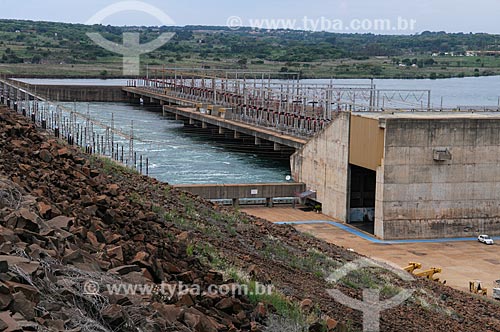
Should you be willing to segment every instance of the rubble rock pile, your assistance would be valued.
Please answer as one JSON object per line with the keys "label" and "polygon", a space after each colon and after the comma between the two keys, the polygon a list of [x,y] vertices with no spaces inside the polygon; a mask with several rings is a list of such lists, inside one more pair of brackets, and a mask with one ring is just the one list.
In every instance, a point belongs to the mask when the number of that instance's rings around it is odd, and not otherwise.
{"label": "rubble rock pile", "polygon": [[[226,281],[221,273],[212,270],[187,252],[188,238],[180,231],[162,222],[156,213],[133,202],[132,192],[92,165],[92,160],[82,154],[75,148],[62,145],[18,116],[4,110],[0,113],[0,308],[0,331],[189,331],[206,332],[229,331],[259,331],[262,327],[255,319],[255,307],[246,298],[224,294],[207,293],[195,294],[175,286],[182,282],[187,285],[223,285]],[[148,288],[125,295],[109,291],[109,285],[140,285]],[[152,287],[163,282],[172,286],[162,289]]]}

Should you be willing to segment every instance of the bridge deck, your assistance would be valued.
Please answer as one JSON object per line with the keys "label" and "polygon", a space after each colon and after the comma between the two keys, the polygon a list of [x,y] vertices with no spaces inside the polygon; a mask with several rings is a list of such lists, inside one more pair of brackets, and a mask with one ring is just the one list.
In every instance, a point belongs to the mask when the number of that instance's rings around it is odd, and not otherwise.
{"label": "bridge deck", "polygon": [[199,112],[196,108],[197,102],[177,97],[164,94],[159,94],[154,92],[132,87],[123,87],[124,91],[148,98],[152,98],[169,104],[174,103],[179,105],[171,105],[165,106],[165,110],[177,115],[230,130],[247,135],[266,140],[279,144],[297,149],[302,148],[309,140],[290,135],[284,134],[274,130],[249,124],[234,120],[225,119],[220,117]]}

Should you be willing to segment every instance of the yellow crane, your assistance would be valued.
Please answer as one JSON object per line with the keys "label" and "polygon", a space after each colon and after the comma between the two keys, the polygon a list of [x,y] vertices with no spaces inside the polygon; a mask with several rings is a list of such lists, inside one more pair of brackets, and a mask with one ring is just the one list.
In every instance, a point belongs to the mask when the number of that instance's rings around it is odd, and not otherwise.
{"label": "yellow crane", "polygon": [[[421,263],[413,262],[409,262],[408,266],[401,268],[404,270],[418,277],[424,277],[430,280],[432,280],[437,282],[441,281],[439,277],[435,276],[435,274],[438,274],[442,272],[442,268],[434,268],[434,267],[427,270],[419,271],[415,271],[422,268],[422,264]],[[446,284],[446,280],[441,283]]]}
{"label": "yellow crane", "polygon": [[423,268],[421,263],[411,262],[407,266],[402,269],[410,273],[414,273],[415,270]]}
{"label": "yellow crane", "polygon": [[442,272],[442,269],[440,268],[430,268],[430,269],[419,272],[414,273],[415,276],[420,277],[424,277],[430,280],[432,280],[438,282],[439,282],[440,278],[434,275]]}

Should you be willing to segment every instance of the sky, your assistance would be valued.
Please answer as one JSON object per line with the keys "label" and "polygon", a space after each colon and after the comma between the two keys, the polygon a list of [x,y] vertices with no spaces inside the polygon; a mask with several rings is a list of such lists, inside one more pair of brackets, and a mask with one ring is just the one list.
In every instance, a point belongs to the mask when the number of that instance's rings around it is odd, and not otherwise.
{"label": "sky", "polygon": [[144,12],[131,11],[141,7],[137,2],[124,4],[122,0],[0,0],[1,8],[0,17],[4,19],[22,19],[52,21],[74,23],[86,23],[98,13],[108,6],[119,3],[123,7],[114,7],[105,15],[98,17],[99,23],[115,25],[164,25],[168,23],[179,26],[190,25],[210,25],[225,26],[229,23],[232,27],[249,26],[260,28],[270,28],[275,27],[305,30],[358,33],[403,34],[412,34],[428,31],[500,33],[500,25],[497,18],[500,11],[500,0],[424,0],[412,1],[390,0],[291,0],[287,1],[267,0],[240,1],[236,0],[141,0],[142,3],[156,7],[154,12],[167,14],[156,17]]}

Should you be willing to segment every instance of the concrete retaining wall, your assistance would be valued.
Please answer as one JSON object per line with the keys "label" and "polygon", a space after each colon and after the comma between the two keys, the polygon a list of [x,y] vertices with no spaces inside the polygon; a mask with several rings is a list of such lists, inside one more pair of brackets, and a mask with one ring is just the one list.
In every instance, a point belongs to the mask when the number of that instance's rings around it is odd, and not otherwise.
{"label": "concrete retaining wall", "polygon": [[[450,119],[386,119],[383,177],[378,179],[377,204],[382,205],[376,209],[376,235],[385,239],[453,237],[474,236],[480,233],[487,233],[491,235],[500,235],[500,119],[496,118],[454,118]],[[435,161],[435,150],[447,150],[451,153],[451,160]]]}
{"label": "concrete retaining wall", "polygon": [[29,90],[41,96],[53,101],[61,101],[66,102],[70,101],[87,102],[124,102],[129,100],[124,92],[122,91],[122,87],[116,86],[69,86],[65,85],[61,86],[57,85],[30,85]]}
{"label": "concrete retaining wall", "polygon": [[197,195],[206,199],[228,199],[251,198],[267,198],[290,197],[294,197],[298,194],[305,191],[305,184],[301,183],[268,183],[264,184],[234,184],[212,185],[176,185],[175,188]]}
{"label": "concrete retaining wall", "polygon": [[297,181],[307,183],[307,190],[313,190],[317,192],[317,198],[322,204],[323,213],[342,221],[346,221],[347,213],[348,174],[350,113],[346,112],[339,112],[337,116],[325,130],[310,140],[305,146],[292,156],[291,161],[291,167],[294,178]]}

